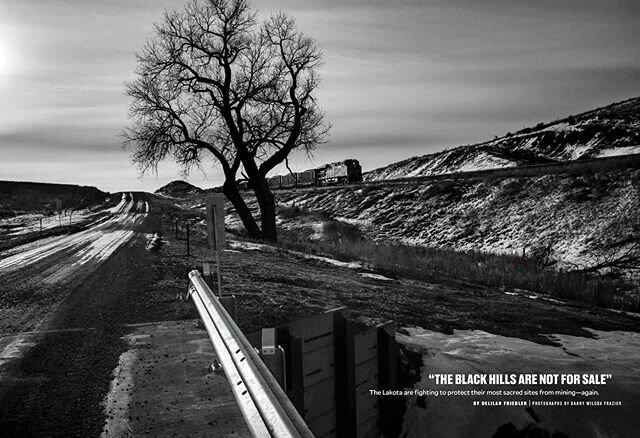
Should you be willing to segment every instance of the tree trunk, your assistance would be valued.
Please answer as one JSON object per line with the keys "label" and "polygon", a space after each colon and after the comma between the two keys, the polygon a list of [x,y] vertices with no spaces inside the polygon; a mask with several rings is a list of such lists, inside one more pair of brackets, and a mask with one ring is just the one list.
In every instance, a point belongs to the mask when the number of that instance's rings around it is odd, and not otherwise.
{"label": "tree trunk", "polygon": [[246,230],[250,237],[261,239],[264,238],[263,234],[256,222],[251,212],[238,190],[238,188],[234,181],[230,183],[225,182],[223,186],[223,192],[228,200],[231,202],[239,216]]}
{"label": "tree trunk", "polygon": [[254,192],[260,208],[262,231],[262,237],[267,240],[273,242],[277,242],[276,221],[276,213],[275,198],[265,178],[263,177],[254,181]]}

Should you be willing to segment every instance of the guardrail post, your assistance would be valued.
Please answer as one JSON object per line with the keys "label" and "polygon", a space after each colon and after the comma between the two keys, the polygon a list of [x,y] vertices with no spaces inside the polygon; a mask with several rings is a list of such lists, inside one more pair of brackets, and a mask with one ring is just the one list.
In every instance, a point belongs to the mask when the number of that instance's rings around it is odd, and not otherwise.
{"label": "guardrail post", "polygon": [[278,382],[286,392],[287,388],[285,374],[285,356],[283,348],[278,345],[277,338],[277,333],[275,328],[267,328],[262,330],[260,356],[266,365]]}
{"label": "guardrail post", "polygon": [[281,327],[277,329],[277,337],[279,345],[283,347],[286,359],[284,379],[288,385],[286,391],[289,398],[299,413],[304,416],[304,381],[302,361],[303,352],[302,349],[302,339],[292,337],[287,327]]}
{"label": "guardrail post", "polygon": [[237,319],[236,314],[237,316],[236,299],[234,294],[229,296],[219,297],[219,300],[221,304],[225,309],[229,315],[234,321]]}
{"label": "guardrail post", "polygon": [[211,290],[215,289],[215,283],[212,271],[211,270],[211,266],[209,262],[203,262],[203,274],[202,274],[205,281]]}

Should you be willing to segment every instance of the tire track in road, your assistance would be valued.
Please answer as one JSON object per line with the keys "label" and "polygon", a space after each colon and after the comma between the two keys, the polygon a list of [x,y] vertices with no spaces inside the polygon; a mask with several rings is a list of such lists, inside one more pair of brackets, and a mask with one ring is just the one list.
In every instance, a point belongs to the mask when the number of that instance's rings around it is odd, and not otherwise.
{"label": "tire track in road", "polygon": [[[133,228],[144,221],[148,214],[149,208],[144,201],[134,199],[133,194],[123,194],[120,203],[108,211],[112,216],[90,228],[74,234],[57,237],[42,244],[34,247],[33,243],[13,249],[12,255],[0,261],[0,279],[9,278],[14,282],[25,281],[24,289],[31,295],[36,294],[44,285],[60,286],[70,282],[77,275],[84,276],[96,270],[99,265],[107,259],[121,246],[132,239],[136,233]],[[0,374],[3,364],[18,357],[34,344],[29,333],[12,338],[0,338]],[[66,296],[59,295],[53,298],[56,302],[43,316],[31,321],[31,327],[18,327],[23,330],[38,331],[45,330],[49,317]],[[4,298],[0,288],[0,301]],[[20,275],[29,271],[29,275]],[[11,310],[7,314],[11,318]]]}
{"label": "tire track in road", "polygon": [[148,305],[149,285],[154,284],[157,272],[152,263],[153,255],[145,249],[144,234],[160,232],[159,213],[151,210],[146,202],[146,194],[124,194],[120,204],[106,213],[110,217],[83,231],[56,239],[57,246],[51,245],[52,240],[26,245],[3,260],[0,270],[0,351],[6,360],[0,362],[0,437],[42,436],[99,436],[105,422],[104,397],[108,392],[113,370],[127,345],[121,338],[130,330],[126,324],[142,316]]}
{"label": "tire track in road", "polygon": [[12,251],[13,254],[0,261],[0,274],[13,271],[56,255],[60,252],[69,249],[76,253],[77,263],[83,265],[94,259],[101,261],[110,256],[121,244],[126,242],[134,235],[127,225],[134,225],[142,222],[148,213],[144,210],[140,213],[136,212],[137,204],[131,194],[124,194],[119,204],[110,210],[112,217],[90,228],[74,234],[58,237],[42,245],[23,250],[17,248]]}

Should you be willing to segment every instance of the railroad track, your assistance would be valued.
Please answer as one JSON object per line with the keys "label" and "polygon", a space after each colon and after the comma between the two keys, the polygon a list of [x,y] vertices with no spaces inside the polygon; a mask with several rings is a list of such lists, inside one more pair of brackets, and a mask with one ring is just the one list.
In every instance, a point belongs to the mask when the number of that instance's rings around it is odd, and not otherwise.
{"label": "railroad track", "polygon": [[[640,154],[627,155],[580,160],[574,160],[542,164],[462,172],[456,172],[434,175],[365,181],[349,185],[349,187],[391,185],[414,183],[420,183],[470,180],[503,177],[519,177],[548,175],[565,173],[588,174],[600,170],[613,169],[640,168]],[[277,192],[286,190],[307,191],[319,189],[341,189],[348,185],[327,185],[323,186],[289,187],[280,187],[271,189]]]}

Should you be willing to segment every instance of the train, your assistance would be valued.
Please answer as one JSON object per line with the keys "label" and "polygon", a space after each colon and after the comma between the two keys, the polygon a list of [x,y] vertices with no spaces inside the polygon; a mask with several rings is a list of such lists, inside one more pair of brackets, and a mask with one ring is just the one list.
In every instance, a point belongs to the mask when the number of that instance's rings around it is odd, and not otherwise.
{"label": "train", "polygon": [[[266,179],[271,189],[282,188],[323,186],[346,184],[350,184],[362,182],[362,169],[357,159],[348,159],[343,161],[327,164],[321,167],[307,170],[300,172],[274,176]],[[238,184],[241,189],[247,189],[249,184],[245,181]]]}

